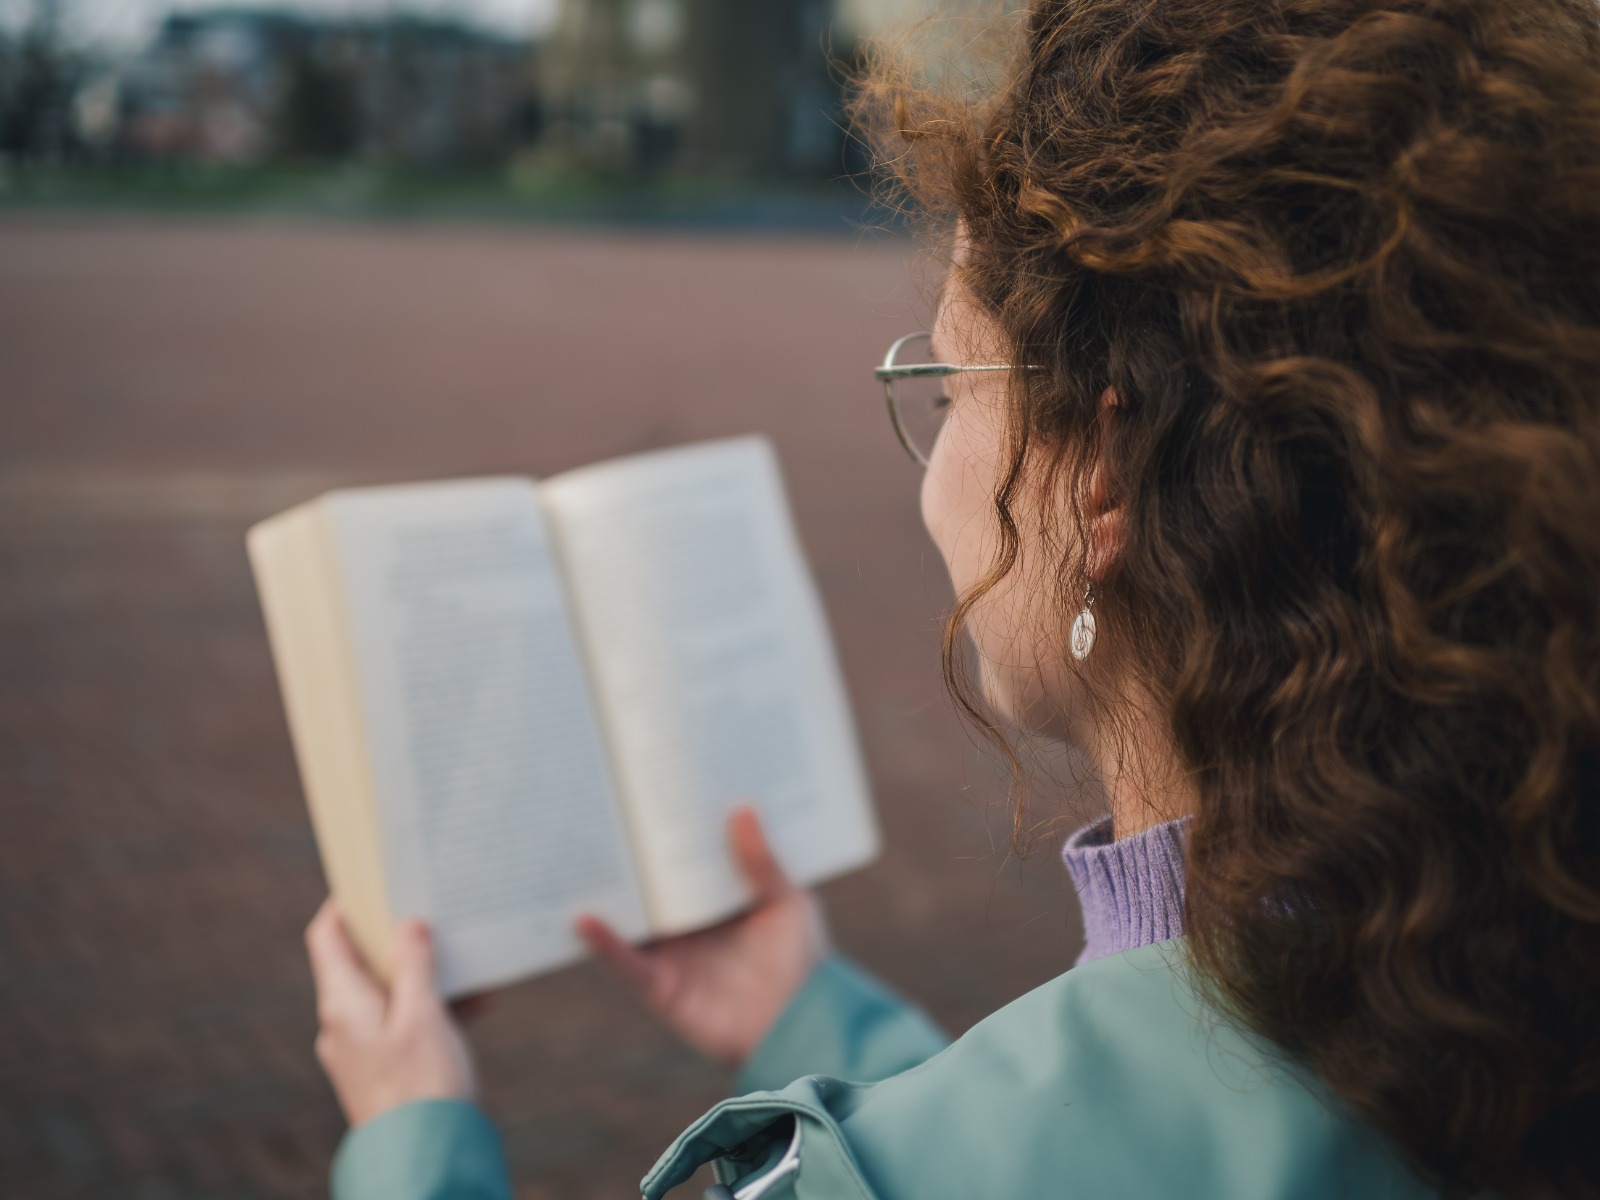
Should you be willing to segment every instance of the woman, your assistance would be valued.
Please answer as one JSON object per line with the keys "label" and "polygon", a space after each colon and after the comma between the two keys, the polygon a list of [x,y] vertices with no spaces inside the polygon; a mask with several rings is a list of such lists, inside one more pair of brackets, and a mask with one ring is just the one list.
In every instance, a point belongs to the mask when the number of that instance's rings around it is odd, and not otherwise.
{"label": "woman", "polygon": [[[945,644],[948,674],[968,713],[994,733],[997,718],[1077,746],[1107,788],[1113,816],[1068,844],[1091,926],[1085,962],[944,1046],[933,1027],[828,951],[812,902],[784,881],[748,815],[734,822],[734,851],[763,899],[739,924],[637,952],[592,922],[583,931],[691,1042],[743,1065],[742,1091],[687,1131],[644,1181],[653,1198],[711,1159],[734,1196],[1001,1197],[1048,1194],[1139,1197],[1600,1196],[1600,338],[1600,13],[1590,0],[1075,0],[1037,5],[1008,78],[986,101],[958,103],[877,70],[863,93],[863,112],[888,113],[887,158],[925,210],[961,233],[933,332],[932,357],[969,369],[947,375],[950,403],[934,441],[908,444],[927,456],[922,512],[961,597]],[[501,1196],[507,1190],[492,1131],[472,1106],[467,1055],[433,989],[425,931],[404,928],[391,998],[364,976],[330,908],[308,930],[325,1026],[318,1049],[355,1127],[334,1170],[340,1197]],[[963,630],[978,648],[980,698],[954,669]]]}

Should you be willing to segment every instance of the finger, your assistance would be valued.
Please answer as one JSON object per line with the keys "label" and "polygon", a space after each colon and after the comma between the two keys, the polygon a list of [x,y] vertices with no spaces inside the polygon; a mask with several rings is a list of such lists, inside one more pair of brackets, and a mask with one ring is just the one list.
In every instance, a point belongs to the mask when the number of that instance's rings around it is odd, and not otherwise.
{"label": "finger", "polygon": [[592,950],[641,993],[647,993],[656,978],[657,966],[651,957],[625,941],[609,925],[599,918],[591,916],[580,916],[575,923],[576,931]]}
{"label": "finger", "polygon": [[794,889],[774,854],[762,828],[758,814],[752,806],[741,806],[732,812],[729,819],[729,837],[734,859],[741,873],[754,892],[759,903],[782,898]]}
{"label": "finger", "polygon": [[428,926],[419,919],[410,919],[400,923],[395,932],[394,968],[390,994],[390,1014],[393,1021],[403,1023],[420,1014],[443,1006],[437,988],[433,942]]}
{"label": "finger", "polygon": [[382,990],[365,966],[350,939],[335,901],[329,896],[306,929],[305,939],[311,964],[319,1011],[326,1025],[328,1016],[333,1015],[347,1019],[376,1019],[383,1006]]}

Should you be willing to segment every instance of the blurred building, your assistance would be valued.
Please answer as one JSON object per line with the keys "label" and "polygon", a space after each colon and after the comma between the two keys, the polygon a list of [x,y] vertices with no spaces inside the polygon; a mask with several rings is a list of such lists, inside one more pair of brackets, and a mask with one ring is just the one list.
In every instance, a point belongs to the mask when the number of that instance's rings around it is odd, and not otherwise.
{"label": "blurred building", "polygon": [[308,38],[302,21],[283,13],[220,10],[168,15],[151,42],[120,71],[115,81],[117,127],[112,133],[138,156],[157,159],[186,158],[210,162],[247,163],[263,160],[271,152],[277,108],[285,92],[289,63]]}
{"label": "blurred building", "polygon": [[839,90],[830,70],[833,4],[828,0],[562,0],[554,27],[541,52],[547,154],[580,165],[617,170],[671,168],[743,175],[827,175],[839,171],[842,137],[837,124]]}
{"label": "blurred building", "polygon": [[251,165],[274,159],[316,160],[360,159],[388,164],[465,165],[503,160],[525,138],[530,104],[536,104],[529,43],[498,36],[448,19],[402,16],[373,19],[317,20],[283,10],[216,9],[170,14],[148,46],[124,66],[115,78],[116,143],[132,157]]}

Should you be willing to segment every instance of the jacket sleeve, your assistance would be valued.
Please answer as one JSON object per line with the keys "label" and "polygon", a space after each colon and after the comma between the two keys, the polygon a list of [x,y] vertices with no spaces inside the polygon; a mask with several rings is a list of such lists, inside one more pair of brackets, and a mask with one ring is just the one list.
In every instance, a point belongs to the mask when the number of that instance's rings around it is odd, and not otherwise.
{"label": "jacket sleeve", "polygon": [[347,1133],[332,1163],[331,1200],[510,1200],[511,1192],[499,1138],[492,1124],[475,1105],[458,1099],[421,1100],[390,1110]]}
{"label": "jacket sleeve", "polygon": [[841,956],[832,956],[817,966],[743,1066],[735,1082],[738,1093],[780,1089],[801,1076],[814,1074],[861,1082],[879,1081],[917,1065],[945,1048],[950,1039],[923,1014]]}

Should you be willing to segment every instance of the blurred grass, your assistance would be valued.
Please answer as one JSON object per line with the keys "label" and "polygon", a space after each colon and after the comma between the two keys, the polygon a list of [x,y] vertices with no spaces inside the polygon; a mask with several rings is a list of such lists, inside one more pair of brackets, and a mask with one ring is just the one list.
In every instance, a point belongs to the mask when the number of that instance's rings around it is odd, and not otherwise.
{"label": "blurred grass", "polygon": [[891,225],[887,214],[871,206],[862,181],[847,178],[811,183],[788,183],[683,175],[628,177],[549,169],[510,168],[436,171],[349,165],[244,167],[172,164],[131,167],[17,167],[0,173],[0,210],[262,215],[394,220],[453,220],[579,224],[834,230]]}

